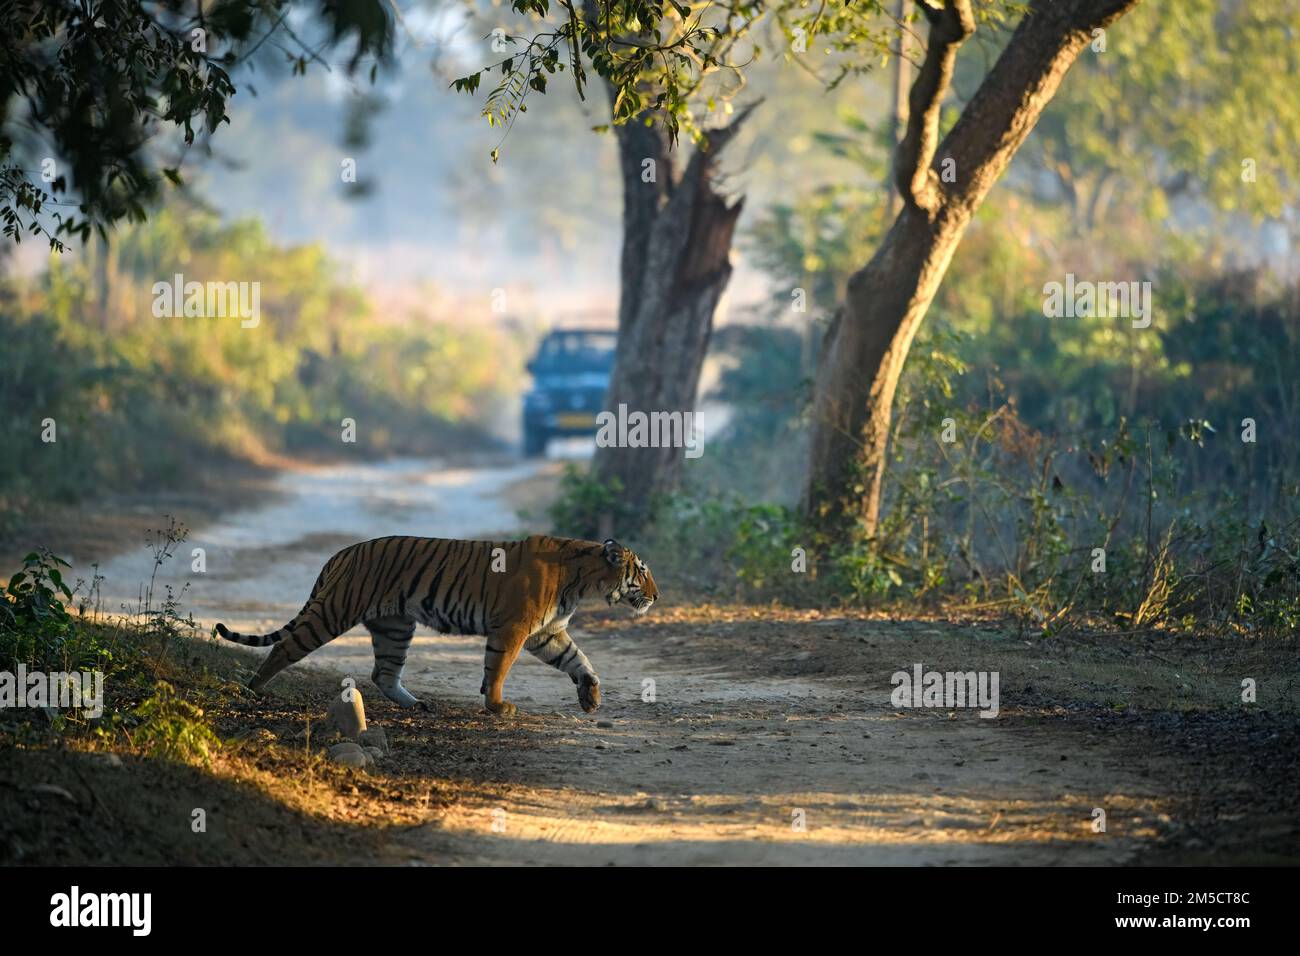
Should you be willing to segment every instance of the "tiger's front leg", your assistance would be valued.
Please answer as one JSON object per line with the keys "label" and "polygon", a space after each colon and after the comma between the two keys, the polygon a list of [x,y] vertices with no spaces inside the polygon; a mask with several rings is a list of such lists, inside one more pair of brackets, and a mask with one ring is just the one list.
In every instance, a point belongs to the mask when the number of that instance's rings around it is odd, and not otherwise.
{"label": "tiger's front leg", "polygon": [[586,656],[572,640],[566,629],[561,629],[551,633],[540,633],[529,638],[525,645],[530,652],[540,660],[566,673],[577,686],[580,705],[584,711],[590,713],[600,706],[600,685],[598,676]]}

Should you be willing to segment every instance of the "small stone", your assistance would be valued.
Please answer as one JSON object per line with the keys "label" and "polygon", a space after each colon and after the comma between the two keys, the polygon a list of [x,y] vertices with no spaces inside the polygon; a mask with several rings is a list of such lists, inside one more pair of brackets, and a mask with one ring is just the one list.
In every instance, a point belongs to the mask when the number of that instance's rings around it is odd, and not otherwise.
{"label": "small stone", "polygon": [[599,720],[595,723],[597,728],[606,729],[611,729],[615,726],[612,720]]}
{"label": "small stone", "polygon": [[363,699],[359,690],[351,688],[334,698],[329,707],[327,721],[344,736],[355,741],[367,728]]}
{"label": "small stone", "polygon": [[350,741],[346,741],[328,748],[328,755],[332,761],[356,768],[364,768],[373,764],[374,758],[359,745]]}
{"label": "small stone", "polygon": [[379,747],[373,746],[367,746],[363,748],[365,753],[369,755],[374,761],[378,761],[384,756],[384,752]]}
{"label": "small stone", "polygon": [[384,754],[389,753],[390,749],[385,732],[382,727],[373,726],[361,731],[358,737],[359,744],[367,748],[376,748]]}
{"label": "small stone", "polygon": [[105,767],[114,768],[122,768],[124,765],[120,757],[114,753],[95,753],[89,755],[88,759],[94,763]]}

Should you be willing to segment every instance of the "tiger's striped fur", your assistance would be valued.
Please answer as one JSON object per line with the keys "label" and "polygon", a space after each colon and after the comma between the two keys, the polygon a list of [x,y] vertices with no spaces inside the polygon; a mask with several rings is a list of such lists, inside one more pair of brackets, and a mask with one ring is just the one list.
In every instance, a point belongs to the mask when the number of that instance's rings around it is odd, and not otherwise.
{"label": "tiger's striped fur", "polygon": [[488,710],[497,714],[515,713],[515,706],[501,698],[505,677],[522,648],[567,674],[578,687],[579,703],[588,713],[600,705],[599,677],[567,632],[568,621],[583,599],[600,596],[612,605],[626,599],[639,615],[646,612],[658,596],[653,576],[640,558],[611,538],[603,543],[543,536],[512,542],[497,542],[394,536],[367,541],[344,548],[325,563],[302,610],[287,625],[265,635],[243,635],[217,624],[215,630],[222,638],[250,646],[272,646],[272,651],[248,685],[259,693],[273,676],[360,622],[370,631],[375,657],[372,680],[388,698],[406,707],[421,703],[401,685],[402,670],[417,622],[444,633],[482,635],[487,638],[482,692]]}

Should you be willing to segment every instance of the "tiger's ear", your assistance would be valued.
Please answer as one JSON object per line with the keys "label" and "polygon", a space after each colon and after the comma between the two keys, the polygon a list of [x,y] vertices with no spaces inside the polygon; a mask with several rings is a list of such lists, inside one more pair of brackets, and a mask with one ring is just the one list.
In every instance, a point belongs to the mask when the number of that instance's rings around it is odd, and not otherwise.
{"label": "tiger's ear", "polygon": [[622,567],[626,559],[626,549],[616,541],[612,539],[606,539],[603,543],[603,552],[607,563],[614,567]]}

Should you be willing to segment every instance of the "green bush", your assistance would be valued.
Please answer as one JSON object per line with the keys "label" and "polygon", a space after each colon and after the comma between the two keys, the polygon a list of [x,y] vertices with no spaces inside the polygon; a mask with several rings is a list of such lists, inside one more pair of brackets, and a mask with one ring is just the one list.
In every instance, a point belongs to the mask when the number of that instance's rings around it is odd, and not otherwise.
{"label": "green bush", "polygon": [[25,558],[22,569],[0,588],[0,669],[14,672],[20,662],[34,670],[49,671],[101,670],[109,666],[113,659],[113,651],[105,636],[97,629],[81,627],[64,602],[73,600],[74,592],[64,579],[64,572],[69,566],[67,562],[44,551],[30,552]]}
{"label": "green bush", "polygon": [[131,715],[139,722],[130,732],[133,744],[151,756],[185,762],[196,761],[208,764],[213,750],[220,746],[220,740],[205,721],[202,709],[177,695],[174,687],[166,681],[157,681],[153,693],[135,708]]}
{"label": "green bush", "polygon": [[[23,569],[0,589],[0,668],[13,673],[23,664],[29,672],[101,671],[105,691],[104,710],[91,724],[75,711],[57,712],[48,726],[40,719],[38,733],[66,734],[89,730],[104,740],[124,734],[132,750],[172,760],[208,762],[219,742],[200,706],[178,693],[171,682],[159,678],[159,673],[182,676],[190,684],[203,685],[205,677],[189,663],[168,662],[168,652],[190,622],[181,616],[174,596],[155,602],[152,597],[153,581],[144,584],[145,602],[132,617],[110,620],[86,613],[88,596],[66,583],[67,561],[38,550],[26,556]],[[174,547],[184,540],[184,529],[170,522],[167,528],[153,534],[156,566],[171,558]],[[31,733],[34,711],[17,712],[17,725],[4,728],[4,733]],[[68,609],[79,597],[83,598],[76,614]]]}
{"label": "green bush", "polygon": [[599,480],[582,468],[569,463],[562,474],[558,496],[548,509],[547,514],[553,529],[559,535],[593,540],[599,537],[603,526],[607,523],[614,529],[631,528],[635,512],[623,498],[621,482],[617,479]]}

